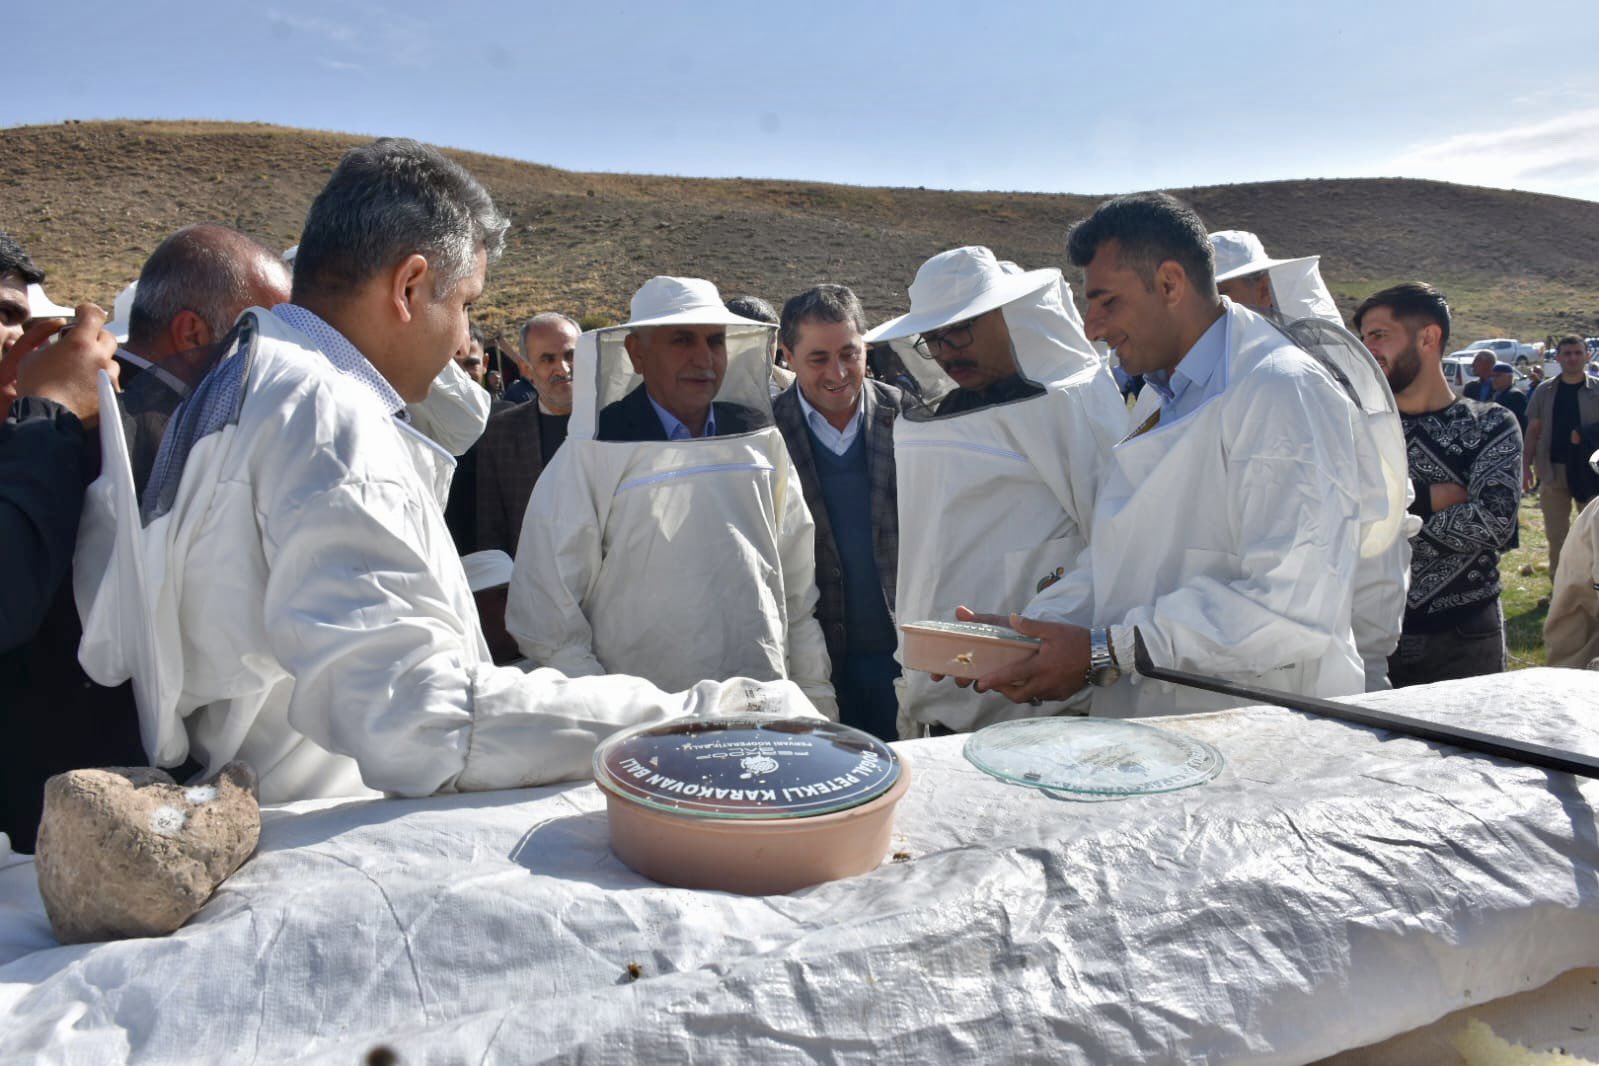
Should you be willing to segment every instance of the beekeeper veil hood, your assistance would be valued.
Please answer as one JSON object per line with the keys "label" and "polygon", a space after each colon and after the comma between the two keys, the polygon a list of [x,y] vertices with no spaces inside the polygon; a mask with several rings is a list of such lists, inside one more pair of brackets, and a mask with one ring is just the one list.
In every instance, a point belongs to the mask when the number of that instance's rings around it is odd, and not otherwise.
{"label": "beekeeper veil hood", "polygon": [[1265,272],[1269,279],[1276,311],[1289,322],[1317,316],[1342,326],[1336,304],[1319,271],[1319,255],[1277,260],[1267,256],[1261,241],[1252,231],[1224,230],[1209,234],[1215,255],[1216,283],[1220,283]]}
{"label": "beekeeper veil hood", "polygon": [[[725,436],[771,425],[770,358],[776,327],[727,311],[714,283],[700,279],[657,276],[645,283],[632,298],[630,319],[624,324],[583,333],[578,340],[574,359],[573,410],[568,436],[575,439],[627,439],[611,431],[622,415],[654,417],[655,406],[672,410],[674,397],[654,395],[656,390],[671,391],[682,381],[692,399],[696,381],[710,381],[720,371],[711,413],[718,435]],[[651,354],[638,359],[627,350],[627,338],[635,333],[650,345]],[[645,358],[659,358],[655,388],[647,388]],[[717,327],[708,338],[701,327]]]}
{"label": "beekeeper veil hood", "polygon": [[905,412],[911,418],[933,417],[939,401],[959,387],[937,361],[921,335],[966,323],[993,310],[1001,310],[1010,339],[1011,354],[1018,376],[1028,384],[1042,386],[1102,365],[1102,360],[1087,338],[1070,290],[1057,268],[1024,271],[1014,263],[998,260],[988,247],[968,246],[940,253],[923,263],[909,289],[911,311],[876,327],[865,338],[870,343],[889,342],[920,389],[919,403]]}
{"label": "beekeeper veil hood", "polygon": [[1265,272],[1269,278],[1275,309],[1255,309],[1276,323],[1296,344],[1323,365],[1362,412],[1372,437],[1362,446],[1362,461],[1376,469],[1361,478],[1367,492],[1378,498],[1363,503],[1363,515],[1386,515],[1381,520],[1362,522],[1362,555],[1369,558],[1381,553],[1400,535],[1406,510],[1408,465],[1402,427],[1388,381],[1366,347],[1345,328],[1334,300],[1319,272],[1319,255],[1280,260],[1268,257],[1259,238],[1250,231],[1226,230],[1209,234],[1216,258],[1216,282],[1220,283]]}

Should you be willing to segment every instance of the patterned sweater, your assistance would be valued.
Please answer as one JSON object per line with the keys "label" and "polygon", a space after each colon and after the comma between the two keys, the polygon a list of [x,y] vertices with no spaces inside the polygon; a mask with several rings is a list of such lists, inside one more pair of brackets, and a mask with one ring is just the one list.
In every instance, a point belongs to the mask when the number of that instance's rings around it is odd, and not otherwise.
{"label": "patterned sweater", "polygon": [[[1421,531],[1412,539],[1411,581],[1404,622],[1404,632],[1440,632],[1490,604],[1500,595],[1499,556],[1515,536],[1521,493],[1522,434],[1513,413],[1498,404],[1459,399],[1439,411],[1401,417],[1407,444],[1409,471],[1417,495],[1410,511],[1424,519]],[[1433,512],[1430,503],[1430,486],[1447,481],[1466,487],[1468,501]]]}

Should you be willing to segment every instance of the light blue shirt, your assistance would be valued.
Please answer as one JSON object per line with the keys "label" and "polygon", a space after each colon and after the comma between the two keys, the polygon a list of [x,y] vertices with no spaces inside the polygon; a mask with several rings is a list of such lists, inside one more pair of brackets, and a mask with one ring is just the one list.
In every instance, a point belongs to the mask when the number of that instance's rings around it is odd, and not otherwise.
{"label": "light blue shirt", "polygon": [[352,378],[368,389],[395,417],[409,422],[405,402],[382,375],[342,333],[305,307],[287,303],[275,306],[272,310],[274,315],[309,338],[316,347],[340,373]]}
{"label": "light blue shirt", "polygon": [[833,453],[840,456],[846,454],[858,435],[864,420],[864,385],[858,397],[854,415],[843,430],[838,429],[808,402],[802,389],[795,389],[808,425],[818,440]]}
{"label": "light blue shirt", "polygon": [[[696,439],[687,426],[655,401],[646,388],[646,396],[660,421],[669,441],[675,441]],[[704,437],[711,437],[716,435],[714,404],[707,414]]]}
{"label": "light blue shirt", "polygon": [[1225,378],[1219,371],[1226,354],[1226,344],[1228,315],[1224,312],[1193,345],[1172,371],[1153,371],[1145,375],[1145,381],[1162,398],[1161,417],[1162,425],[1190,413],[1222,390]]}

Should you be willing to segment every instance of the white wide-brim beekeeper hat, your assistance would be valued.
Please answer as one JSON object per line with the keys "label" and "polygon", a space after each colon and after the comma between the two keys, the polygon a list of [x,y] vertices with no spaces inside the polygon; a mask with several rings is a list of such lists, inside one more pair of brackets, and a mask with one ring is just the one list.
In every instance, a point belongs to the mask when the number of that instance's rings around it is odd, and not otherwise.
{"label": "white wide-brim beekeeper hat", "polygon": [[966,320],[1013,302],[1056,282],[1060,277],[1059,271],[1047,268],[1029,271],[1008,270],[987,247],[967,246],[940,253],[927,260],[919,269],[908,291],[912,310],[873,329],[864,337],[868,343],[894,340],[931,331],[949,324]]}
{"label": "white wide-brim beekeeper hat", "polygon": [[768,328],[769,324],[741,316],[726,308],[715,285],[705,279],[656,276],[645,283],[633,296],[630,306],[630,319],[622,326],[631,329],[670,325],[732,325]]}
{"label": "white wide-brim beekeeper hat", "polygon": [[1212,232],[1209,236],[1215,255],[1215,281],[1219,283],[1259,273],[1277,267],[1317,262],[1320,256],[1308,256],[1284,259],[1275,259],[1267,256],[1261,241],[1254,232],[1238,230]]}
{"label": "white wide-brim beekeeper hat", "polygon": [[117,295],[114,300],[111,319],[104,327],[121,345],[126,343],[130,329],[131,313],[137,290],[137,280],[124,287]]}
{"label": "white wide-brim beekeeper hat", "polygon": [[75,309],[57,304],[48,297],[40,283],[30,283],[25,287],[29,306],[28,317],[32,319],[71,318],[76,314]]}

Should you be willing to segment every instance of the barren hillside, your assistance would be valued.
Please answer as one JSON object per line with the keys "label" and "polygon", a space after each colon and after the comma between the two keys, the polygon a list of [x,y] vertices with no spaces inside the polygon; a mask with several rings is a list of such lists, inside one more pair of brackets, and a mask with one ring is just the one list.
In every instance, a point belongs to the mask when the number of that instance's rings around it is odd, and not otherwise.
{"label": "barren hillside", "polygon": [[[682,179],[571,172],[484,155],[451,151],[483,181],[514,222],[505,257],[492,271],[479,319],[492,330],[506,328],[536,309],[624,317],[628,296],[647,276],[665,272],[709,277],[727,294],[750,291],[775,302],[819,280],[854,286],[874,321],[905,309],[905,287],[924,257],[957,244],[982,243],[1028,267],[1062,265],[1063,233],[1099,196],[952,192],[769,181]],[[1306,180],[1171,190],[1191,201],[1212,228],[1253,228],[1274,255],[1322,254],[1324,274],[1346,308],[1380,285],[1415,276],[1442,285],[1457,310],[1456,343],[1498,334],[1532,339],[1566,330],[1599,335],[1599,203],[1414,180]],[[107,304],[164,234],[189,221],[221,220],[283,248],[296,242],[306,209],[344,149],[360,137],[245,123],[117,121],[0,129],[0,222],[50,274],[49,291],[63,303],[87,297]]]}

